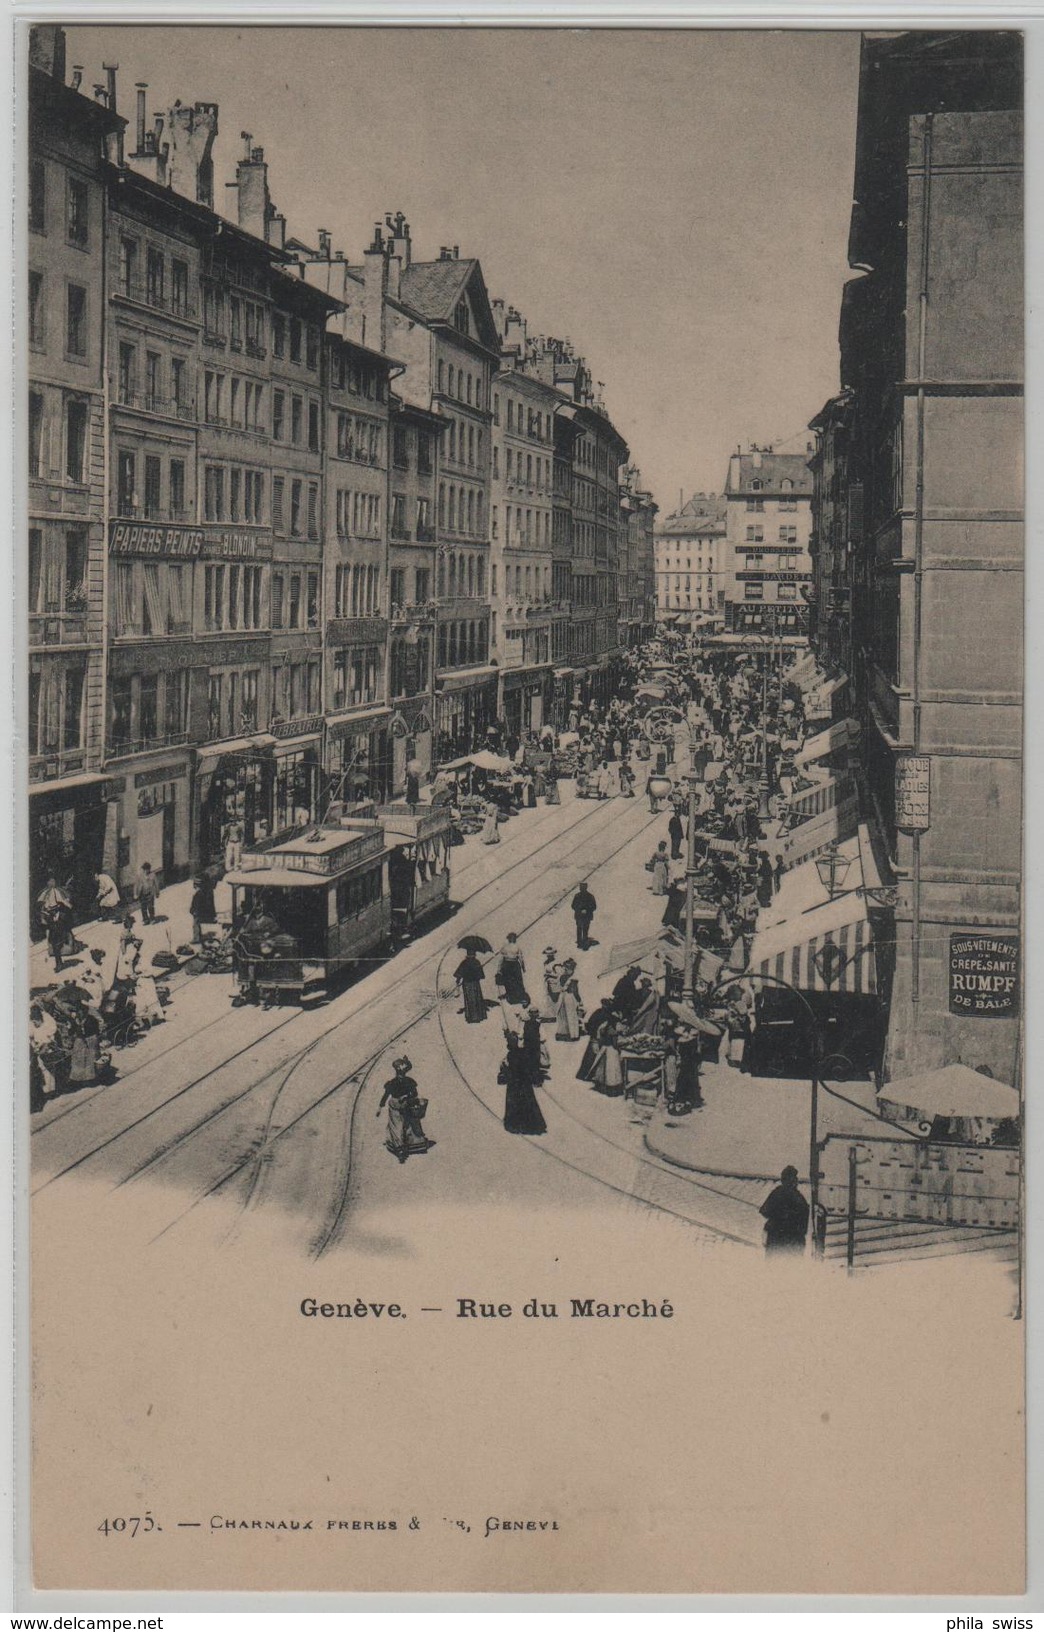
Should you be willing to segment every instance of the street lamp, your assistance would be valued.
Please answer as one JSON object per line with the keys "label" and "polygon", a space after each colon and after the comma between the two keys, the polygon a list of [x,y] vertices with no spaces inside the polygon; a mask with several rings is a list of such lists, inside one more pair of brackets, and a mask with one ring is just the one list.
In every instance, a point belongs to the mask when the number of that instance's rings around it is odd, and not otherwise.
{"label": "street lamp", "polygon": [[720,992],[743,981],[758,982],[778,987],[790,993],[800,1004],[808,1023],[811,1047],[809,1142],[809,1194],[813,1249],[818,1253],[819,1170],[818,1125],[818,1091],[823,1068],[822,1039],[815,1014],[805,995],[796,987],[781,978],[762,973],[732,972],[718,981],[707,993],[708,1003]]}
{"label": "street lamp", "polygon": [[827,851],[816,859],[815,866],[820,879],[827,891],[829,900],[833,901],[843,890],[844,881],[848,874],[851,864],[850,860],[840,855],[835,842]]}

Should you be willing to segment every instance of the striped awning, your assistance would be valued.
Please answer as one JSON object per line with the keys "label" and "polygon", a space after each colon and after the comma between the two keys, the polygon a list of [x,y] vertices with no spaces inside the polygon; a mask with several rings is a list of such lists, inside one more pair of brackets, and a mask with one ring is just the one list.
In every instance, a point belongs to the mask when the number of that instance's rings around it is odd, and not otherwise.
{"label": "striped awning", "polygon": [[855,790],[845,793],[835,804],[802,822],[782,835],[779,844],[785,866],[792,868],[813,857],[833,844],[853,837],[857,831],[859,819],[859,800]]}
{"label": "striped awning", "polygon": [[788,803],[790,814],[800,822],[834,807],[852,789],[848,777],[827,776],[810,787],[791,794]]}
{"label": "striped awning", "polygon": [[832,902],[826,902],[793,919],[754,936],[748,972],[784,981],[802,991],[865,995],[877,992],[876,962],[873,936],[862,897],[848,892]]}
{"label": "striped awning", "polygon": [[860,727],[855,719],[845,719],[807,739],[795,757],[795,765],[812,763],[846,747],[858,738]]}

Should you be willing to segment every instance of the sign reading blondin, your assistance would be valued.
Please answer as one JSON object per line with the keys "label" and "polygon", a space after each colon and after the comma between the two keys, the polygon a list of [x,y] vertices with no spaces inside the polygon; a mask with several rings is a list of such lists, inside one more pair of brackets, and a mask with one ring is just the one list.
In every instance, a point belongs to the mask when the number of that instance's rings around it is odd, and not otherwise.
{"label": "sign reading blondin", "polygon": [[133,522],[117,521],[110,524],[109,551],[111,556],[143,556],[182,559],[205,558],[243,560],[269,560],[272,553],[271,535],[267,530],[235,528],[210,525],[144,524]]}

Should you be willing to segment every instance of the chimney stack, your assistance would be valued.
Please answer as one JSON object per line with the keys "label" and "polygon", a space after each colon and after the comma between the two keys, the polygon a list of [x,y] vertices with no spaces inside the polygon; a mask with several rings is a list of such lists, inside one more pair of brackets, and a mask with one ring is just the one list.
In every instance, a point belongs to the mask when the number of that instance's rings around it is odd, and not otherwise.
{"label": "chimney stack", "polygon": [[82,65],[74,65],[72,71],[72,90],[79,91],[84,71]]}
{"label": "chimney stack", "polygon": [[66,38],[64,29],[58,24],[37,24],[30,29],[29,60],[31,66],[64,84],[66,69]]}
{"label": "chimney stack", "polygon": [[147,82],[136,82],[137,99],[136,120],[136,152],[141,155],[145,150],[146,126],[146,94],[148,87]]}
{"label": "chimney stack", "polygon": [[328,229],[318,228],[319,258],[326,260],[330,260],[331,235]]}
{"label": "chimney stack", "polygon": [[118,69],[118,63],[109,64],[103,63],[103,69],[106,75],[107,85],[107,100],[109,111],[114,114],[117,112],[117,85],[116,76]]}
{"label": "chimney stack", "polygon": [[387,301],[389,285],[390,242],[387,247],[383,239],[381,223],[375,224],[374,238],[363,255],[364,282],[362,304],[363,324],[362,343],[376,351],[386,352],[387,332]]}

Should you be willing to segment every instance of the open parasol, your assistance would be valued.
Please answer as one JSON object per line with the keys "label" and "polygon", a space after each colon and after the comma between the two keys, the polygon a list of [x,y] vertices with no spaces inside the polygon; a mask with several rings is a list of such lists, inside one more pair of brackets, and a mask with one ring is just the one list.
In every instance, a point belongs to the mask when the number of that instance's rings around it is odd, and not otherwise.
{"label": "open parasol", "polygon": [[698,1014],[692,1006],[684,1002],[672,1002],[668,1003],[669,1011],[690,1028],[707,1036],[718,1037],[722,1036],[722,1028]]}
{"label": "open parasol", "polygon": [[879,1101],[916,1110],[928,1118],[938,1116],[1003,1120],[1018,1116],[1018,1094],[1015,1088],[960,1063],[953,1063],[937,1069],[887,1083],[878,1092]]}
{"label": "open parasol", "polygon": [[493,947],[484,937],[474,934],[470,934],[463,937],[458,944],[458,949],[475,954],[488,954],[493,952]]}

